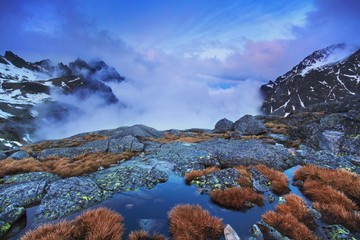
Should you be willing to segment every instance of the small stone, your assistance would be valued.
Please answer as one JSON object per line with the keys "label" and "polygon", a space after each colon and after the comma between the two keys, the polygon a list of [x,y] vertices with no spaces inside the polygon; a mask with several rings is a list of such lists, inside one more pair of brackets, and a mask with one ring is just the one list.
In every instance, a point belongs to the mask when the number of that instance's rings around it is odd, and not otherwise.
{"label": "small stone", "polygon": [[228,240],[240,240],[240,238],[233,228],[228,224],[227,224],[224,230],[225,239]]}
{"label": "small stone", "polygon": [[268,197],[267,198],[269,203],[273,203],[275,200],[275,198],[273,194],[268,194]]}

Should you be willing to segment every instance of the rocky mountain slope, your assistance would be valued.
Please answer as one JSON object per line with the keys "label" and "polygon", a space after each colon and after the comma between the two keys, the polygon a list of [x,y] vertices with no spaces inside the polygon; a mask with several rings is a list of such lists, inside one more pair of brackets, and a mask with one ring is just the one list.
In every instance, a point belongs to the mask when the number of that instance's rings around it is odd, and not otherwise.
{"label": "rocky mountain slope", "polygon": [[338,44],[316,51],[308,56],[291,70],[283,75],[263,86],[261,88],[265,98],[262,109],[266,114],[280,115],[284,116],[294,112],[300,109],[316,103],[329,102],[340,102],[344,99],[351,96],[359,96],[360,92],[360,49],[343,44]]}
{"label": "rocky mountain slope", "polygon": [[[86,98],[94,94],[99,95],[104,99],[107,104],[115,104],[119,102],[112,90],[106,83],[111,81],[120,82],[125,79],[114,68],[110,67],[102,61],[95,61],[88,63],[80,59],[78,59],[68,65],[61,63],[55,64],[48,60],[44,60],[37,62],[28,62],[8,50],[4,56],[0,56],[0,145],[0,149],[6,149],[26,143],[31,142],[31,134],[34,130],[34,126],[33,122],[38,118],[54,118],[58,119],[65,116],[68,111],[76,109],[76,106],[72,106],[56,102],[52,97],[51,93],[55,92],[65,95],[74,95],[81,99]],[[40,111],[33,107],[40,104],[45,105],[40,109],[46,109],[46,111]]]}

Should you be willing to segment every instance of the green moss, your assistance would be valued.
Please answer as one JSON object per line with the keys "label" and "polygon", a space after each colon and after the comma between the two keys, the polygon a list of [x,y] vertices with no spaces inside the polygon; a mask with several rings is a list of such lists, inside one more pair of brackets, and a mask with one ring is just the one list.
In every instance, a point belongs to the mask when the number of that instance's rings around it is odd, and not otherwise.
{"label": "green moss", "polygon": [[0,234],[1,232],[2,234],[7,232],[11,227],[12,226],[8,223],[4,222],[1,226],[0,230]]}

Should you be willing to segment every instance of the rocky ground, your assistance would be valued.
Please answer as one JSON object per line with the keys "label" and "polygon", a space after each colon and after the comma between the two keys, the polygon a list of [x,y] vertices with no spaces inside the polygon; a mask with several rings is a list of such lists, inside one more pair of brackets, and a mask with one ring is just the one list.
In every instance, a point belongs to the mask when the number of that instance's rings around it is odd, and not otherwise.
{"label": "rocky ground", "polygon": [[[360,175],[360,99],[353,99],[343,103],[319,104],[286,117],[270,116],[244,116],[234,123],[226,119],[220,120],[213,130],[199,129],[158,131],[146,126],[138,125],[77,135],[67,139],[42,142],[1,153],[0,186],[0,236],[4,236],[15,222],[25,215],[27,207],[39,205],[35,217],[35,223],[43,223],[62,218],[102,202],[116,193],[134,190],[141,187],[151,188],[162,182],[166,182],[171,174],[183,175],[193,170],[200,170],[212,166],[217,166],[222,170],[203,176],[196,184],[206,193],[216,188],[225,189],[239,184],[234,180],[239,173],[231,168],[240,165],[245,166],[263,164],[271,168],[282,171],[297,165],[312,164],[333,169],[344,169]],[[264,176],[258,176],[252,183],[261,189]],[[55,165],[61,161],[61,166]]]}

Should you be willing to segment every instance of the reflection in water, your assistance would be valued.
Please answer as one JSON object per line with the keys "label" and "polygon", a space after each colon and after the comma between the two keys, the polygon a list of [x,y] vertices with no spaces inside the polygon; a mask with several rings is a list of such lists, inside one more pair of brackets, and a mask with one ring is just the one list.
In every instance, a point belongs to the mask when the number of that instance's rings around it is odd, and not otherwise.
{"label": "reflection in water", "polygon": [[[251,235],[250,230],[253,224],[260,220],[263,213],[269,210],[273,210],[279,201],[276,196],[274,202],[270,204],[267,200],[267,194],[265,194],[265,205],[261,207],[256,207],[241,211],[235,211],[222,208],[212,203],[208,195],[201,195],[194,186],[190,186],[186,185],[183,178],[172,174],[166,183],[159,184],[154,188],[150,190],[142,188],[137,191],[131,192],[125,192],[116,194],[111,198],[99,204],[92,207],[93,208],[101,206],[107,207],[121,214],[124,218],[126,230],[126,234],[133,230],[143,229],[150,232],[154,231],[165,235],[169,237],[168,226],[168,221],[167,214],[176,204],[199,204],[212,215],[223,219],[224,224],[230,224],[243,240]],[[32,223],[37,207],[27,209],[27,217],[26,228],[22,230],[19,234],[9,239],[19,239],[28,229],[33,228]],[[294,172],[299,166],[287,170],[285,173],[291,182]],[[303,196],[297,187],[290,185],[291,193]],[[71,220],[75,218],[79,213],[67,217],[66,219]]]}

